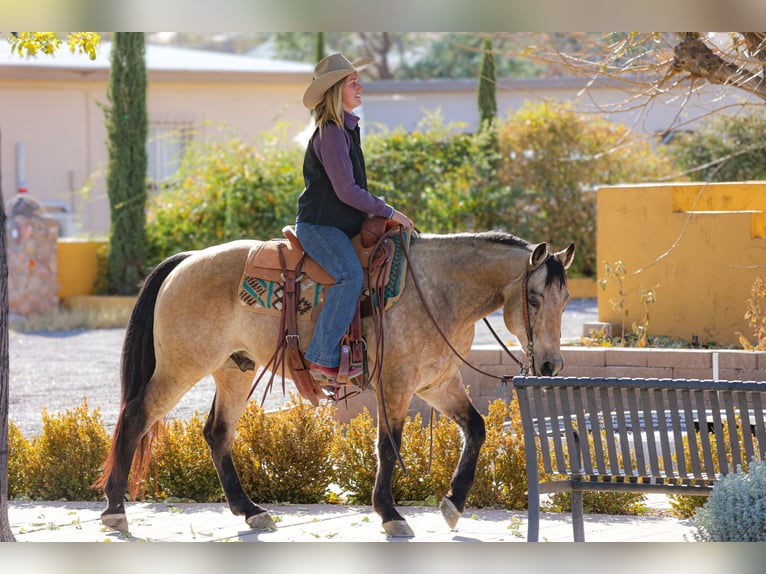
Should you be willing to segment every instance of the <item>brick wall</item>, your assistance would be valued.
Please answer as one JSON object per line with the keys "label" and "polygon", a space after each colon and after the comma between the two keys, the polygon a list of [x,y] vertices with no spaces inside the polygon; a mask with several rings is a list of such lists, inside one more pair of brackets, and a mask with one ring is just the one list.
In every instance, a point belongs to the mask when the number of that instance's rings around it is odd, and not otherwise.
{"label": "brick wall", "polygon": [[[604,348],[562,347],[565,364],[561,376],[668,378],[683,379],[713,379],[713,354],[718,354],[718,378],[722,380],[745,380],[766,381],[766,352],[733,350],[676,349]],[[479,373],[464,365],[460,370],[474,404],[481,413],[486,414],[488,405],[498,398],[510,396],[511,389],[502,389],[499,381]],[[518,366],[501,350],[495,346],[475,346],[465,359],[478,368],[491,374],[513,376],[518,374]],[[347,405],[338,405],[337,417],[345,423],[366,408],[375,416],[375,392],[368,388],[361,396],[350,400]],[[410,415],[420,412],[427,423],[431,408],[416,396],[411,406]],[[521,357],[521,350],[515,347],[512,351],[516,356]]]}

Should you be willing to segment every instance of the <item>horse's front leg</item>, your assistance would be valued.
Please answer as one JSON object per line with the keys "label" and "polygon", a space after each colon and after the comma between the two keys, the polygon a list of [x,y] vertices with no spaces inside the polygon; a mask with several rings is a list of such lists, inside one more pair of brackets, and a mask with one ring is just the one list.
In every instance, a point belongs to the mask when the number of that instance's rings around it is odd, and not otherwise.
{"label": "horse's front leg", "polygon": [[[381,415],[381,409],[379,405],[378,410],[378,438],[377,442],[378,458],[377,473],[372,498],[373,508],[381,518],[383,527],[387,535],[394,537],[412,537],[415,533],[396,509],[392,491],[392,480],[394,468],[398,462],[397,451],[389,437],[384,419]],[[403,420],[391,420],[389,413],[389,422],[391,426],[391,435],[400,451],[403,426]]]}
{"label": "horse's front leg", "polygon": [[461,376],[459,372],[448,382],[438,387],[433,387],[420,396],[459,426],[462,432],[464,443],[458,463],[450,483],[450,490],[441,501],[440,508],[444,518],[451,529],[455,527],[464,510],[467,497],[474,480],[479,454],[486,437],[485,423],[483,418],[470,401],[463,385]]}

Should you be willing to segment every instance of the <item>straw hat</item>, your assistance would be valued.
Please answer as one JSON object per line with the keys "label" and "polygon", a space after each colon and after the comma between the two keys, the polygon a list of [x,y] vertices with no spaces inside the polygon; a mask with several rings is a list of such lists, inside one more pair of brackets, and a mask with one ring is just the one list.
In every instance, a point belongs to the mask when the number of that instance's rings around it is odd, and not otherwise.
{"label": "straw hat", "polygon": [[356,61],[352,64],[342,53],[334,53],[324,58],[317,63],[314,70],[313,80],[306,90],[303,97],[303,105],[312,111],[321,100],[325,92],[336,83],[349,75],[362,70],[375,60],[372,58],[364,58]]}

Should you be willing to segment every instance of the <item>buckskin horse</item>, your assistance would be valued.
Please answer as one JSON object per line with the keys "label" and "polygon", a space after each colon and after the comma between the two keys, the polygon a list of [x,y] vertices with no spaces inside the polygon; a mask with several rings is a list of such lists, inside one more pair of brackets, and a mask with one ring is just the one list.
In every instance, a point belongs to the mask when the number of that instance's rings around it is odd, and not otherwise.
{"label": "buckskin horse", "polygon": [[[396,508],[392,493],[392,475],[397,462],[404,420],[415,393],[461,427],[464,445],[448,491],[439,506],[449,527],[454,528],[463,511],[485,435],[484,420],[469,400],[458,369],[472,345],[476,322],[502,307],[505,327],[520,340],[531,374],[555,376],[564,366],[560,348],[561,317],[568,299],[565,270],[574,259],[574,244],[559,252],[551,253],[546,243],[533,244],[506,233],[487,232],[441,235],[413,234],[408,253],[409,277],[397,304],[383,315],[385,341],[378,392],[378,464],[372,502],[388,537],[411,537],[414,533]],[[233,463],[232,450],[237,421],[244,412],[254,378],[252,369],[242,369],[243,360],[257,369],[267,364],[280,334],[280,319],[245,311],[236,294],[249,251],[262,242],[254,240],[239,240],[196,251],[179,253],[163,261],[148,276],[137,299],[124,339],[121,370],[121,406],[104,472],[95,485],[103,489],[109,505],[100,517],[108,528],[128,532],[124,501],[130,474],[133,487],[147,469],[152,429],[199,380],[212,373],[217,388],[203,432],[231,511],[243,517],[252,529],[271,529],[276,525],[266,509],[253,502],[243,489]],[[363,332],[370,348],[376,347],[369,317],[363,321]],[[313,322],[302,322],[299,333],[304,346],[310,339]]]}

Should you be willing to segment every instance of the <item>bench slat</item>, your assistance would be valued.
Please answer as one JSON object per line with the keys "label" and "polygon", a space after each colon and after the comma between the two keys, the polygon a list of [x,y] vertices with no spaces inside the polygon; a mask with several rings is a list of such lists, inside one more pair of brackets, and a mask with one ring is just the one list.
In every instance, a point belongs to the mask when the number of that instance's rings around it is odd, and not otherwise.
{"label": "bench slat", "polygon": [[635,455],[637,466],[636,474],[639,476],[647,476],[647,467],[644,455],[644,443],[643,434],[639,428],[640,418],[638,404],[637,393],[640,390],[634,389],[627,389],[627,395],[628,407],[629,407],[632,425],[633,451]]}
{"label": "bench slat", "polygon": [[[659,465],[657,450],[656,438],[654,430],[651,431],[647,430],[646,435],[651,476],[660,477],[661,473]],[[653,410],[658,413],[663,412],[651,405],[651,392],[647,389],[639,389],[641,400],[641,407],[645,415],[645,421],[647,417],[646,413],[650,413],[648,419],[651,423],[651,414]]]}
{"label": "bench slat", "polygon": [[654,394],[656,408],[658,415],[658,423],[660,435],[660,440],[662,457],[665,476],[670,477],[674,476],[672,453],[670,446],[669,435],[669,430],[667,424],[667,420],[665,416],[666,403],[662,389],[656,389],[651,392]]}
{"label": "bench slat", "polygon": [[735,471],[742,463],[738,439],[737,427],[738,427],[734,410],[732,393],[720,393],[723,394],[724,406],[726,413],[726,422],[729,433],[729,446],[731,450],[732,471]]}
{"label": "bench slat", "polygon": [[613,409],[607,387],[599,388],[599,393],[601,400],[601,407],[603,414],[606,441],[607,445],[607,464],[609,474],[617,476],[623,474],[618,460],[615,440],[615,436],[613,430],[613,421],[611,415]]}
{"label": "bench slat", "polygon": [[754,418],[756,437],[757,438],[759,459],[762,460],[766,459],[766,424],[764,420],[763,404],[761,400],[761,394],[753,392],[752,394],[754,413]]}
{"label": "bench slat", "polygon": [[[572,415],[575,411],[571,407],[572,403],[570,402],[569,393],[573,389],[561,389],[559,394],[560,398],[561,410],[563,417],[564,432],[563,436],[566,440],[567,452],[569,459],[568,464],[565,464],[565,469],[569,470],[572,475],[581,477],[584,473],[580,452],[581,448],[588,449],[588,435],[585,428],[579,429],[575,429],[572,423]],[[581,447],[580,442],[584,441],[585,444]]]}
{"label": "bench slat", "polygon": [[[689,448],[689,462],[685,470],[688,477],[688,466],[691,466],[691,472],[693,477],[699,479],[703,477],[703,474],[700,462],[699,451],[697,442],[697,432],[689,432],[690,425],[694,430],[694,416],[692,408],[691,391],[687,389],[680,392],[685,420],[686,436]],[[695,394],[699,394],[698,390]]]}
{"label": "bench slat", "polygon": [[627,426],[625,419],[625,408],[623,400],[623,394],[622,390],[617,390],[614,394],[614,404],[618,427],[619,443],[622,459],[619,463],[622,470],[625,475],[635,475],[632,466],[632,460],[628,435]]}
{"label": "bench slat", "polygon": [[738,391],[734,393],[735,403],[739,410],[741,437],[745,452],[745,462],[751,461],[754,457],[753,436],[751,430],[749,410],[750,410],[750,402],[746,392]]}
{"label": "bench slat", "polygon": [[696,405],[698,415],[699,427],[699,437],[701,448],[703,452],[703,459],[705,471],[705,476],[709,478],[715,478],[716,474],[716,470],[713,462],[711,445],[709,433],[709,424],[710,420],[707,415],[706,403],[705,399],[710,393],[706,391],[695,393]]}
{"label": "bench slat", "polygon": [[594,454],[599,475],[606,475],[607,471],[605,462],[604,447],[604,443],[602,439],[601,426],[602,426],[599,414],[599,410],[596,398],[596,394],[594,388],[586,388],[585,391],[587,402],[589,415],[592,427],[594,430],[593,434]]}
{"label": "bench slat", "polygon": [[537,419],[540,446],[540,450],[542,454],[544,471],[548,473],[553,473],[553,468],[550,453],[550,449],[548,441],[548,435],[545,423],[547,414],[544,408],[543,391],[539,386],[532,389],[533,395],[534,415],[533,418]]}
{"label": "bench slat", "polygon": [[545,419],[550,419],[551,423],[551,432],[550,439],[553,444],[555,454],[557,471],[561,474],[568,475],[568,466],[563,453],[562,435],[559,429],[556,402],[561,389],[557,387],[553,387],[546,390],[546,415]]}
{"label": "bench slat", "polygon": [[[580,439],[587,441],[589,436],[585,415],[586,411],[584,407],[583,400],[584,390],[575,388],[573,391],[573,398],[577,427],[580,432]],[[580,446],[579,453],[584,473],[587,475],[593,475],[593,467],[591,457],[591,449],[586,442]],[[598,429],[598,421],[596,420],[595,428]],[[590,435],[596,435],[593,431]]]}
{"label": "bench slat", "polygon": [[710,393],[710,398],[713,423],[713,428],[716,441],[716,447],[719,472],[724,475],[729,473],[728,463],[725,450],[726,448],[723,430],[723,420],[721,416],[721,406],[719,400],[718,391]]}

